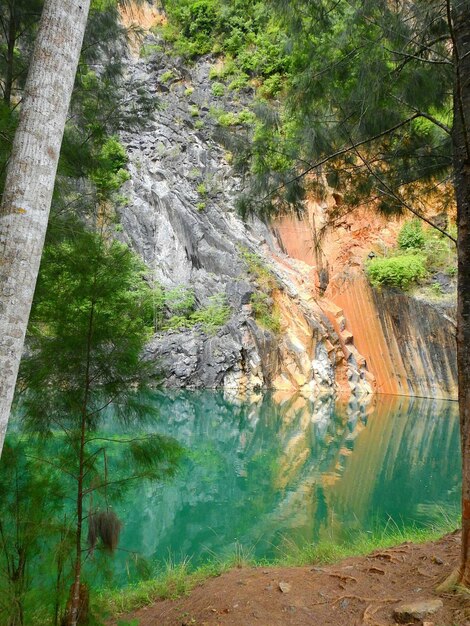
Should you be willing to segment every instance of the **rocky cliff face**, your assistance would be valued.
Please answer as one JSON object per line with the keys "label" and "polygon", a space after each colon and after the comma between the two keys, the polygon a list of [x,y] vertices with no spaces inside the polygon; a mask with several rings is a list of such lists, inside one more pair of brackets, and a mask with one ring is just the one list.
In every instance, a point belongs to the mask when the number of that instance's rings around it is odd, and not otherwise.
{"label": "rocky cliff face", "polygon": [[444,298],[427,298],[419,295],[411,296],[395,290],[375,290],[370,287],[363,273],[363,260],[371,250],[394,244],[401,225],[400,219],[394,221],[366,212],[346,216],[322,238],[322,255],[313,255],[311,243],[312,230],[322,228],[324,207],[313,203],[302,221],[294,217],[282,220],[276,226],[278,237],[284,248],[291,255],[306,262],[317,275],[319,267],[327,267],[329,282],[325,289],[324,310],[329,310],[332,321],[339,333],[356,351],[373,379],[373,388],[380,393],[450,399],[456,399],[458,390],[456,355],[456,326],[455,295],[449,294]]}
{"label": "rocky cliff face", "polygon": [[[232,312],[231,319],[213,336],[205,334],[201,327],[156,334],[148,347],[148,357],[161,363],[169,387],[210,388],[221,387],[239,392],[267,388],[314,393],[338,392],[359,397],[372,392],[450,398],[457,396],[454,307],[452,303],[438,305],[391,292],[373,292],[367,284],[362,271],[363,260],[372,246],[391,245],[401,224],[366,214],[345,215],[323,239],[318,250],[313,241],[325,223],[328,205],[339,201],[333,193],[325,205],[311,203],[303,220],[288,217],[270,227],[256,220],[245,223],[237,216],[233,203],[244,182],[231,171],[230,156],[216,140],[219,130],[216,111],[238,113],[250,103],[251,93],[214,95],[209,74],[216,60],[207,57],[190,66],[166,53],[151,34],[144,44],[153,53],[145,59],[130,59],[128,73],[143,81],[159,103],[155,121],[150,120],[144,132],[122,134],[130,159],[131,178],[123,191],[129,201],[120,213],[124,237],[140,254],[149,268],[150,279],[166,287],[187,286],[193,288],[199,305],[204,305],[213,294],[225,293]],[[279,332],[268,331],[255,317],[252,302],[260,288],[244,260],[243,249],[260,257],[277,281],[268,304],[279,313]],[[247,133],[240,123],[234,132]]]}
{"label": "rocky cliff face", "polygon": [[[148,357],[159,360],[166,375],[166,384],[173,387],[223,387],[240,391],[264,387],[301,390],[317,393],[335,390],[360,395],[371,391],[370,380],[363,361],[355,357],[318,303],[312,290],[311,268],[281,252],[270,229],[260,222],[243,223],[234,210],[234,200],[243,181],[234,176],[223,148],[213,139],[217,126],[213,109],[240,110],[240,104],[213,95],[209,78],[210,60],[204,59],[189,68],[161,51],[156,51],[150,58],[130,60],[129,73],[144,81],[159,103],[157,115],[139,135],[122,134],[129,155],[131,179],[122,192],[128,197],[127,205],[120,212],[124,238],[138,251],[148,266],[151,279],[168,288],[181,285],[192,286],[199,304],[203,305],[213,293],[225,293],[232,310],[231,320],[213,336],[207,335],[199,328],[156,334],[148,349]],[[248,271],[241,252],[241,246],[261,257],[277,280],[271,304],[280,313],[280,333],[265,330],[254,318],[251,299],[258,286]],[[149,36],[147,46],[158,43]]]}

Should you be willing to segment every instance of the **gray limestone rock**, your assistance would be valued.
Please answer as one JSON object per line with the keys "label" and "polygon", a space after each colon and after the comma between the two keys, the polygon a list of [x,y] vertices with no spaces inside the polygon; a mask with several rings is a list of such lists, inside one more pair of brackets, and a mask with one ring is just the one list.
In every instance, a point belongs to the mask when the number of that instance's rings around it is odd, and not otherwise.
{"label": "gray limestone rock", "polygon": [[[165,374],[165,385],[172,387],[222,387],[241,391],[270,386],[279,377],[294,388],[304,384],[309,391],[335,389],[336,354],[331,351],[331,345],[340,345],[337,336],[317,309],[311,310],[301,302],[295,264],[282,253],[271,230],[256,218],[244,223],[234,210],[234,201],[243,184],[227,162],[225,150],[215,139],[217,124],[212,110],[222,107],[232,112],[249,103],[235,104],[228,95],[221,99],[213,96],[209,71],[213,60],[208,56],[198,61],[189,69],[177,58],[158,52],[149,59],[129,60],[128,72],[130,77],[139,78],[159,100],[159,108],[155,116],[137,136],[130,132],[122,133],[122,140],[127,149],[131,176],[121,192],[129,201],[118,211],[123,229],[118,235],[139,253],[149,268],[149,280],[170,289],[182,285],[193,288],[198,305],[204,305],[213,294],[224,293],[233,313],[230,321],[213,336],[206,335],[200,327],[157,334],[147,347],[146,358],[156,360]],[[300,341],[283,334],[278,336],[260,327],[252,317],[251,298],[258,288],[241,255],[242,247],[262,256],[279,283],[279,292],[289,299],[303,328],[307,328],[312,337]],[[330,351],[323,344],[328,338]],[[268,299],[269,308],[275,304]]]}
{"label": "gray limestone rock", "polygon": [[438,599],[424,599],[401,604],[394,609],[393,613],[395,618],[398,623],[403,624],[411,623],[415,621],[422,620],[438,612],[443,606],[442,600]]}

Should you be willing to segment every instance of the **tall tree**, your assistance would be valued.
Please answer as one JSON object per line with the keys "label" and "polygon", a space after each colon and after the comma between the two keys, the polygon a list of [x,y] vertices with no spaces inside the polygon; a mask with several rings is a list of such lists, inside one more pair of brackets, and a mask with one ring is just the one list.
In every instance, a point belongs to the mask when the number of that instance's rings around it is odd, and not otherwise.
{"label": "tall tree", "polygon": [[10,411],[46,231],[61,143],[89,10],[90,0],[46,0],[25,87],[25,95],[22,103],[20,118],[9,163],[0,213],[0,452],[2,448]]}
{"label": "tall tree", "polygon": [[453,131],[454,181],[457,203],[458,245],[458,300],[457,323],[457,351],[459,386],[459,401],[462,461],[462,555],[458,579],[465,587],[470,587],[470,131],[470,3],[455,1],[452,4],[447,0],[448,20],[450,28],[453,46],[454,82],[454,120]]}
{"label": "tall tree", "polygon": [[[83,566],[86,561],[85,530],[88,526],[88,547],[91,554],[101,537],[102,547],[112,550],[117,546],[120,523],[111,507],[113,500],[130,481],[161,478],[175,471],[180,452],[177,442],[156,434],[141,432],[143,420],[150,421],[157,413],[144,392],[155,377],[155,366],[141,358],[142,350],[152,331],[153,293],[143,278],[144,266],[126,246],[99,234],[85,231],[75,222],[73,240],[61,240],[45,247],[28,331],[30,351],[22,361],[19,379],[19,413],[29,431],[41,435],[56,435],[56,450],[44,456],[44,462],[63,472],[68,494],[75,498],[74,514],[70,535],[74,535],[70,594],[63,622],[68,626],[84,623],[89,592],[83,580]],[[112,406],[114,420],[133,430],[132,436],[113,437],[101,429]]]}
{"label": "tall tree", "polygon": [[0,85],[3,100],[8,107],[17,95],[18,88],[23,86],[28,66],[27,59],[33,39],[33,33],[37,27],[41,14],[42,0],[6,0],[0,4]]}

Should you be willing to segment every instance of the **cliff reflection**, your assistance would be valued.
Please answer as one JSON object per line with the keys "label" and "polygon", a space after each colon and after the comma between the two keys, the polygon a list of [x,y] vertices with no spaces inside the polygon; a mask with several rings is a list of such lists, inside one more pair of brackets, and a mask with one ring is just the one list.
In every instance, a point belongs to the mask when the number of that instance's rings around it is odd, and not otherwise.
{"label": "cliff reflection", "polygon": [[310,400],[299,395],[269,394],[247,401],[228,399],[218,392],[182,392],[154,396],[162,415],[158,430],[176,437],[189,451],[178,476],[171,484],[136,488],[122,507],[121,515],[126,521],[123,537],[124,547],[158,559],[166,558],[169,552],[176,557],[190,555],[195,563],[215,554],[222,555],[238,542],[251,548],[256,556],[274,556],[278,545],[287,537],[297,542],[316,540],[323,537],[338,537],[357,529],[366,530],[388,522],[389,517],[405,523],[428,523],[442,510],[457,509],[459,500],[459,453],[457,405],[451,402],[392,397],[376,397],[367,405],[338,403],[331,397]]}

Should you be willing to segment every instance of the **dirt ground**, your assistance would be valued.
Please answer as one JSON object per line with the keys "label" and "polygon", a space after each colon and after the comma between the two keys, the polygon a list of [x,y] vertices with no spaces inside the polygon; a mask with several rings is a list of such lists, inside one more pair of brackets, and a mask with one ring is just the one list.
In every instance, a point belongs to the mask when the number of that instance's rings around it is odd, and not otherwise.
{"label": "dirt ground", "polygon": [[416,619],[404,622],[429,626],[470,626],[470,597],[452,593],[436,594],[435,587],[446,578],[457,562],[460,546],[459,534],[449,534],[437,542],[420,545],[406,543],[394,548],[375,552],[365,557],[349,558],[332,566],[283,568],[274,567],[235,569],[216,578],[210,579],[194,589],[188,596],[173,601],[165,600],[118,619],[125,620],[137,619],[139,626],[355,626],[389,626],[397,623],[392,611],[404,601],[442,599],[443,607],[423,620]]}

